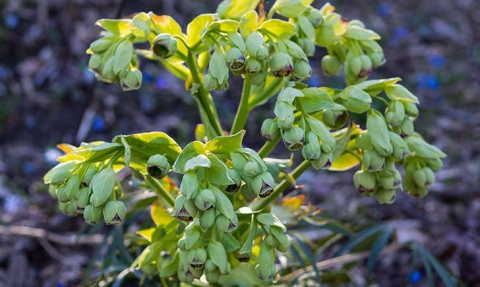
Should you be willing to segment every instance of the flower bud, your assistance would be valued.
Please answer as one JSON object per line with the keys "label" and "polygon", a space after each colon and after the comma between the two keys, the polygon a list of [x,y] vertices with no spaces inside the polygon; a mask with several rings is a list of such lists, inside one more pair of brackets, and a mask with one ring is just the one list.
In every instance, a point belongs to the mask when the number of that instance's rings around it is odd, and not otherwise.
{"label": "flower bud", "polygon": [[368,171],[377,171],[382,169],[384,165],[385,161],[385,158],[380,155],[374,150],[366,150],[363,154],[363,163],[364,165]]}
{"label": "flower bud", "polygon": [[251,161],[252,162],[247,162],[244,167],[244,172],[247,176],[251,177],[255,177],[260,172],[260,168],[257,162]]}
{"label": "flower bud", "polygon": [[408,116],[410,116],[415,118],[418,117],[419,113],[417,106],[416,107],[415,103],[403,101],[405,102],[403,102],[405,113]]}
{"label": "flower bud", "polygon": [[427,187],[427,177],[426,173],[424,169],[418,169],[420,170],[416,170],[413,174],[413,179],[416,185],[421,188],[426,187]]}
{"label": "flower bud", "polygon": [[65,185],[61,185],[63,186],[59,186],[56,191],[56,195],[59,202],[64,203],[66,203],[70,201],[70,200],[66,191]]}
{"label": "flower bud", "polygon": [[195,249],[192,249],[187,252],[186,259],[187,262],[192,269],[203,269],[205,263],[207,259],[207,254],[206,250],[199,248]]}
{"label": "flower bud", "polygon": [[149,175],[157,179],[161,179],[165,177],[168,173],[171,167],[170,164],[165,156],[158,154],[154,155],[153,155],[148,159],[147,166],[147,171]]}
{"label": "flower bud", "polygon": [[367,121],[366,125],[369,132],[371,142],[374,149],[380,156],[386,157],[390,155],[393,151],[393,147],[390,141],[389,132],[388,128],[385,122],[383,115],[379,112],[377,110],[371,109],[368,113],[367,117]]}
{"label": "flower bud", "polygon": [[196,173],[193,171],[189,171],[184,174],[180,186],[180,190],[182,191],[186,198],[187,199],[193,198],[199,188],[198,179]]}
{"label": "flower bud", "polygon": [[100,171],[94,178],[91,183],[92,194],[90,198],[90,202],[93,206],[98,207],[103,206],[108,200],[111,196],[116,182],[116,175],[112,167],[109,166]]}
{"label": "flower bud", "polygon": [[367,54],[371,61],[372,65],[372,67],[376,69],[377,68],[382,65],[385,64],[386,60],[383,52],[371,52]]}
{"label": "flower bud", "polygon": [[293,69],[293,65],[292,58],[289,54],[281,52],[278,52],[273,55],[270,59],[270,69],[272,73],[275,77],[286,77],[290,75],[292,73]]}
{"label": "flower bud", "polygon": [[104,37],[96,40],[90,44],[89,49],[95,54],[99,54],[105,51],[113,44],[112,40],[111,40]]}
{"label": "flower bud", "polygon": [[120,84],[123,91],[125,91],[136,90],[140,88],[142,84],[142,73],[140,70],[135,68],[133,68],[126,70],[125,73],[121,74],[120,79]]}
{"label": "flower bud", "polygon": [[164,33],[160,33],[162,34],[159,34],[154,38],[152,42],[151,49],[155,55],[161,58],[162,59],[166,59],[172,56],[176,53],[177,49],[177,40],[173,38],[170,34]]}
{"label": "flower bud", "polygon": [[216,211],[215,209],[211,209],[202,212],[199,219],[200,226],[201,226],[203,230],[206,230],[213,226],[214,222],[215,224],[216,215]]}
{"label": "flower bud", "polygon": [[220,271],[217,269],[213,270],[215,271],[207,271],[205,272],[206,280],[210,283],[214,284],[217,283],[221,275]]}
{"label": "flower bud", "polygon": [[332,163],[332,153],[328,153],[324,152],[325,153],[321,153],[320,157],[318,159],[310,161],[313,167],[318,170],[319,169],[328,169],[331,167]]}
{"label": "flower bud", "polygon": [[295,62],[293,66],[293,70],[292,75],[295,80],[303,80],[310,77],[312,74],[312,70],[308,62],[303,60],[299,60]]}
{"label": "flower bud", "polygon": [[370,58],[366,55],[364,54],[360,56],[361,64],[361,69],[357,76],[360,78],[367,78],[372,72],[372,62]]}
{"label": "flower bud", "polygon": [[293,125],[295,120],[295,116],[293,112],[292,113],[283,118],[278,118],[276,122],[278,128],[283,130],[287,130],[292,128]]}
{"label": "flower bud", "polygon": [[293,151],[299,149],[303,146],[304,142],[304,130],[297,126],[294,126],[290,128],[290,129],[282,131],[282,137],[285,145],[288,149]]}
{"label": "flower bud", "polygon": [[88,69],[96,73],[99,73],[99,69],[101,66],[103,62],[103,58],[101,55],[97,54],[91,54],[90,57],[88,64]]}
{"label": "flower bud", "polygon": [[381,188],[377,190],[376,190],[374,195],[377,200],[380,204],[392,204],[395,200],[395,189],[385,189]]}
{"label": "flower bud", "polygon": [[376,187],[376,180],[375,173],[364,170],[358,170],[354,175],[354,184],[356,189],[361,193],[365,193],[365,192],[369,193],[374,191]]}
{"label": "flower bud", "polygon": [[[217,266],[221,274],[226,274],[228,270],[228,265],[227,254],[224,247],[220,242],[213,240],[211,240],[208,245],[207,250],[208,256],[211,261],[215,265]],[[210,266],[208,266],[209,264],[207,259],[206,266],[205,266],[208,272]]]}
{"label": "flower bud", "polygon": [[108,201],[103,208],[103,216],[106,223],[107,224],[115,225],[123,222],[125,218],[126,214],[126,209],[125,204],[121,201]]}
{"label": "flower bud", "polygon": [[302,148],[301,152],[304,159],[309,160],[316,160],[320,158],[321,152],[320,146],[318,144],[318,147],[312,144],[308,143],[302,147]]}
{"label": "flower bud", "polygon": [[394,190],[401,187],[401,177],[399,173],[398,172],[398,176],[383,176],[383,174],[380,178],[380,185],[385,189],[392,189]]}
{"label": "flower bud", "polygon": [[390,136],[390,141],[392,145],[393,149],[393,153],[392,154],[394,158],[398,160],[402,160],[404,157],[410,153],[407,143],[403,140],[400,136],[393,132],[389,132]]}
{"label": "flower bud", "polygon": [[355,86],[349,86],[343,90],[340,94],[340,96],[343,100],[343,105],[350,111],[356,113],[363,113],[369,110],[372,102],[370,95],[366,92]]}
{"label": "flower bud", "polygon": [[264,241],[267,246],[271,248],[276,248],[277,244],[278,246],[278,241],[273,235],[269,234],[265,237]]}
{"label": "flower bud", "polygon": [[313,26],[314,28],[318,28],[323,22],[323,16],[321,11],[317,9],[313,8],[308,11],[307,15],[306,15],[308,19]]}
{"label": "flower bud", "polygon": [[228,194],[233,194],[237,193],[241,186],[241,182],[242,183],[240,175],[236,170],[232,169],[228,169],[228,174],[229,172],[230,177],[234,182],[234,183],[229,185],[225,188],[225,192],[230,193]]}
{"label": "flower bud", "polygon": [[257,51],[255,58],[261,61],[266,60],[268,59],[269,55],[269,51],[267,47],[263,46],[261,46]]}
{"label": "flower bud", "polygon": [[199,210],[203,211],[213,209],[215,206],[215,196],[211,190],[207,189],[202,189],[196,196],[194,201],[195,205]]}
{"label": "flower bud", "polygon": [[311,39],[307,38],[300,38],[298,41],[298,45],[300,46],[307,56],[311,57],[314,56],[315,52],[315,45],[313,41]]}
{"label": "flower bud", "polygon": [[186,199],[185,195],[181,194],[175,199],[174,206],[174,211],[176,218],[182,221],[188,222],[193,221],[193,217],[196,215],[197,209],[196,210],[194,203],[192,208],[190,201]]}
{"label": "flower bud", "polygon": [[401,132],[401,136],[404,137],[412,135],[414,132],[414,125],[412,120],[407,117],[406,119],[405,117],[400,126]]}
{"label": "flower bud", "polygon": [[253,192],[253,190],[246,184],[245,184],[241,186],[240,191],[242,195],[245,199],[247,201],[251,201],[257,197],[257,194]]}
{"label": "flower bud", "polygon": [[443,163],[441,159],[437,158],[428,158],[424,160],[426,164],[432,171],[437,171],[441,169],[443,167]]}
{"label": "flower bud", "polygon": [[230,226],[230,221],[227,217],[222,214],[219,214],[216,218],[215,222],[217,229],[218,232],[224,233],[228,232],[229,224]]}
{"label": "flower bud", "polygon": [[96,225],[101,221],[102,217],[102,207],[94,207],[94,206],[90,204],[86,206],[83,213],[83,217],[86,223],[90,224],[91,225]]}
{"label": "flower bud", "polygon": [[338,76],[340,73],[342,66],[342,64],[339,58],[335,56],[327,55],[322,58],[322,69],[325,75],[334,76]]}
{"label": "flower bud", "polygon": [[219,86],[218,81],[217,79],[213,77],[210,73],[208,73],[204,76],[203,83],[204,86],[208,91],[217,90]]}
{"label": "flower bud", "polygon": [[275,186],[275,181],[270,173],[266,172],[261,172],[263,173],[259,174],[253,178],[251,184],[251,188],[255,194],[259,195],[261,198],[265,198],[269,196],[273,191]]}
{"label": "flower bud", "polygon": [[[336,129],[340,129],[346,125],[349,116],[347,111],[346,110],[342,110],[328,109],[323,112],[322,119],[324,123],[328,126]],[[343,107],[344,106],[338,105],[339,106]]]}
{"label": "flower bud", "polygon": [[369,133],[363,133],[365,134],[361,134],[356,140],[356,144],[360,149],[365,150],[373,149],[373,145],[372,145]]}
{"label": "flower bud", "polygon": [[50,195],[51,195],[53,199],[58,199],[57,194],[57,186],[52,184],[51,183],[48,187],[48,191]]}
{"label": "flower bud", "polygon": [[405,117],[405,114],[404,105],[402,101],[398,101],[395,100],[391,101],[387,110],[385,114],[385,118],[388,124],[392,125],[393,126],[400,126]]}
{"label": "flower bud", "polygon": [[232,47],[234,48],[229,49],[226,55],[226,58],[230,68],[234,73],[239,73],[242,71],[246,64],[246,58],[244,53],[239,49],[235,47]]}
{"label": "flower bud", "polygon": [[91,191],[89,188],[85,187],[84,186],[79,192],[78,196],[76,200],[77,208],[77,212],[82,213],[87,205],[88,205],[90,196],[91,195]]}
{"label": "flower bud", "polygon": [[253,75],[258,73],[262,71],[263,69],[263,64],[262,62],[255,58],[250,56],[250,57],[247,58],[246,66],[245,69],[248,74]]}
{"label": "flower bud", "polygon": [[261,128],[261,133],[262,137],[266,140],[271,141],[275,139],[280,135],[280,131],[277,125],[277,122],[273,119],[267,118],[269,119],[264,120],[264,121]]}
{"label": "flower bud", "polygon": [[293,59],[298,60],[308,61],[307,57],[305,53],[299,45],[294,42],[290,40],[285,40],[284,43],[286,44],[288,53]]}

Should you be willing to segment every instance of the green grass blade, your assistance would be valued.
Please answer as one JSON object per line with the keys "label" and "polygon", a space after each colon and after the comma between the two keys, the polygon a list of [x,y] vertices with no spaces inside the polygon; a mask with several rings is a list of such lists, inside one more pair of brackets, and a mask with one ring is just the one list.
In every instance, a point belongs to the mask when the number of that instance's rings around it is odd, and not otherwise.
{"label": "green grass blade", "polygon": [[371,274],[374,266],[381,252],[388,242],[391,235],[393,231],[393,227],[386,226],[382,233],[378,236],[371,248],[370,255],[367,262],[367,276],[368,278]]}
{"label": "green grass blade", "polygon": [[335,253],[332,257],[337,257],[348,251],[368,238],[373,235],[379,232],[387,226],[383,224],[381,224],[364,230],[348,241],[347,242],[342,248]]}
{"label": "green grass blade", "polygon": [[291,234],[291,236],[295,239],[302,250],[304,255],[305,255],[316,274],[317,278],[320,278],[320,274],[318,269],[316,265],[317,259],[316,261],[315,257],[310,248],[299,236],[295,234]]}

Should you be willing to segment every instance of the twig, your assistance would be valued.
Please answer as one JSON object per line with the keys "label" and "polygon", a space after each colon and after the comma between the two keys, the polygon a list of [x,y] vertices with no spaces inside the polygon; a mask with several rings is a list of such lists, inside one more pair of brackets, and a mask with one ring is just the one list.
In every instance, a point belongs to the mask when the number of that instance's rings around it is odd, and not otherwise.
{"label": "twig", "polygon": [[104,235],[99,234],[87,235],[66,235],[54,233],[43,229],[24,226],[13,225],[11,226],[0,226],[0,235],[18,235],[37,238],[41,239],[45,239],[55,243],[72,246],[75,245],[92,245],[101,243],[104,239]]}
{"label": "twig", "polygon": [[[370,256],[370,251],[362,251],[364,252],[353,253],[340,256],[315,263],[318,270],[324,270],[332,267],[339,264],[344,264],[365,259]],[[290,282],[296,278],[300,276],[305,273],[312,272],[314,267],[309,266],[304,269],[300,269],[293,272],[282,277],[281,281]],[[392,253],[404,247],[404,244],[396,243],[392,243],[386,247],[382,250],[381,255],[386,255],[384,254]]]}

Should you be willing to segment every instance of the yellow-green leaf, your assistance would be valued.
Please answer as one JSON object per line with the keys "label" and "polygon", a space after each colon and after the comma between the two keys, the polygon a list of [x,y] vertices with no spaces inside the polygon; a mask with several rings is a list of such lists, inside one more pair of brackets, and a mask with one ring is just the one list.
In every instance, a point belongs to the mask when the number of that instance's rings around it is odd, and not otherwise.
{"label": "yellow-green leaf", "polygon": [[119,37],[124,37],[132,33],[132,30],[130,26],[130,20],[122,19],[99,19],[95,24],[103,28],[113,34]]}
{"label": "yellow-green leaf", "polygon": [[[356,166],[360,163],[358,160],[358,158],[353,155],[349,153],[343,153],[342,155],[335,160],[329,170],[334,171],[343,171],[348,170]],[[360,153],[357,155],[361,157]]]}
{"label": "yellow-green leaf", "polygon": [[272,19],[264,22],[260,25],[259,30],[262,30],[263,32],[276,39],[289,39],[295,32],[295,26],[291,23],[282,20],[276,19]]}
{"label": "yellow-green leaf", "polygon": [[248,1],[242,0],[225,0],[219,4],[216,11],[223,20],[227,18],[232,19],[238,19],[242,16],[249,11],[254,10],[260,1],[261,0],[252,0]]}
{"label": "yellow-green leaf", "polygon": [[195,18],[188,24],[187,29],[187,42],[190,47],[192,47],[200,41],[203,36],[205,28],[208,27],[209,23],[215,21],[215,17],[214,14],[201,14]]}

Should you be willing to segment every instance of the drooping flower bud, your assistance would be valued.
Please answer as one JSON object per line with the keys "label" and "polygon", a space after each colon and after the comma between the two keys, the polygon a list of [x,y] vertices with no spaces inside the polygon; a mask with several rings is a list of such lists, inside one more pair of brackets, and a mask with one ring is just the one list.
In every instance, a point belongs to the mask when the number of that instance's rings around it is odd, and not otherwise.
{"label": "drooping flower bud", "polygon": [[251,183],[251,187],[254,193],[258,195],[262,198],[266,198],[267,197],[273,192],[275,185],[275,181],[270,173],[266,172],[261,172],[263,173],[259,174],[253,178]]}
{"label": "drooping flower bud", "polygon": [[379,189],[375,191],[375,197],[380,204],[392,204],[395,200],[395,189],[387,189],[379,188]]}
{"label": "drooping flower bud", "polygon": [[85,222],[91,225],[96,225],[101,221],[102,217],[102,207],[94,207],[94,206],[90,204],[86,206],[84,210],[83,215]]}
{"label": "drooping flower bud", "polygon": [[249,177],[254,177],[260,173],[260,169],[259,164],[253,161],[249,161],[251,162],[247,162],[244,167],[244,173]]}
{"label": "drooping flower bud", "polygon": [[331,151],[330,153],[322,152],[324,153],[321,153],[319,158],[314,160],[311,160],[312,167],[313,167],[318,170],[319,169],[328,169],[331,167],[332,163],[332,155]]}
{"label": "drooping flower bud", "polygon": [[181,194],[175,199],[174,206],[174,211],[176,218],[182,221],[188,222],[193,221],[194,217],[196,214],[197,210],[195,206],[191,201],[186,199],[185,195]]}
{"label": "drooping flower bud", "polygon": [[239,49],[235,47],[233,47],[227,51],[226,58],[230,68],[233,73],[235,73],[240,74],[243,70],[246,64],[246,57],[244,53]]}
{"label": "drooping flower bud", "polygon": [[298,41],[298,45],[300,46],[307,56],[311,57],[314,56],[315,52],[315,45],[313,41],[311,39],[307,38],[300,38]]}
{"label": "drooping flower bud", "polygon": [[384,165],[385,161],[385,158],[380,155],[374,150],[366,150],[363,154],[363,161],[364,165],[368,171],[377,171],[382,169]]}
{"label": "drooping flower bud", "polygon": [[108,201],[103,208],[103,217],[107,225],[108,224],[113,225],[122,223],[125,219],[126,213],[126,209],[125,204],[121,201]]}
{"label": "drooping flower bud", "polygon": [[90,196],[91,195],[91,191],[89,188],[85,187],[79,191],[79,194],[76,200],[77,206],[77,212],[82,213],[87,205],[88,205]]}
{"label": "drooping flower bud", "polygon": [[406,117],[402,122],[400,126],[401,134],[402,137],[404,137],[412,135],[414,132],[414,126],[413,122],[410,118]]}
{"label": "drooping flower bud", "polygon": [[101,66],[103,62],[103,57],[99,54],[91,54],[90,57],[88,64],[88,69],[96,73],[99,73],[99,69]]}
{"label": "drooping flower bud", "polygon": [[367,54],[371,61],[372,65],[373,68],[375,69],[386,63],[386,59],[383,52],[371,52]]}
{"label": "drooping flower bud", "polygon": [[329,109],[324,111],[322,117],[324,123],[328,126],[336,129],[340,129],[345,126],[348,120],[349,116],[349,115],[344,106],[336,104],[334,109]]}
{"label": "drooping flower bud", "polygon": [[402,101],[392,100],[394,101],[391,101],[385,114],[385,118],[388,124],[392,126],[400,126],[405,117],[405,112],[404,105]]}
{"label": "drooping flower bud", "polygon": [[303,146],[304,142],[304,130],[297,126],[294,126],[290,128],[290,129],[282,131],[282,137],[285,145],[288,149],[293,151],[299,149]]}
{"label": "drooping flower bud", "polygon": [[140,88],[142,84],[142,73],[139,69],[135,68],[132,68],[127,70],[119,77],[122,90],[125,91],[136,90]]}
{"label": "drooping flower bud", "polygon": [[370,58],[366,55],[364,54],[360,56],[361,64],[361,69],[357,76],[360,78],[367,78],[372,72],[372,62]]}
{"label": "drooping flower bud", "polygon": [[170,164],[165,156],[158,154],[154,155],[153,155],[148,159],[147,164],[147,171],[149,175],[157,179],[161,179],[165,177],[168,173],[169,172],[171,167]]}
{"label": "drooping flower bud", "polygon": [[313,8],[310,8],[306,16],[314,28],[318,28],[323,22],[323,16],[321,11],[317,9]]}
{"label": "drooping flower bud", "polygon": [[203,211],[213,209],[215,206],[215,196],[211,190],[207,189],[202,189],[196,196],[194,201],[195,205],[198,209]]}
{"label": "drooping flower bud", "polygon": [[154,38],[152,42],[151,49],[155,55],[163,59],[166,59],[172,56],[176,53],[177,49],[177,40],[174,38],[169,34],[165,33],[160,33],[162,34],[159,34]]}
{"label": "drooping flower bud", "polygon": [[97,174],[96,174],[91,183],[92,194],[90,198],[90,203],[96,207],[100,207],[104,205],[108,200],[111,196],[115,186],[116,180],[116,175],[112,167],[108,166],[102,170]]}
{"label": "drooping flower bud", "polygon": [[198,248],[196,249],[192,249],[188,251],[186,256],[186,260],[190,267],[194,269],[203,269],[205,263],[207,259],[207,253],[205,249]]}
{"label": "drooping flower bud", "polygon": [[261,72],[263,69],[263,63],[257,59],[251,56],[247,58],[246,66],[245,69],[248,74],[253,75],[254,75]]}
{"label": "drooping flower bud", "polygon": [[352,85],[347,87],[340,93],[340,97],[343,99],[343,103],[346,108],[350,111],[356,113],[363,113],[369,110],[372,102],[370,95],[366,92],[357,87]]}
{"label": "drooping flower bud", "polygon": [[393,152],[392,154],[394,158],[398,160],[402,160],[404,157],[410,153],[407,143],[402,139],[402,137],[397,134],[393,132],[389,132],[390,136],[390,140],[393,148]]}
{"label": "drooping flower bud", "polygon": [[417,106],[416,107],[415,103],[404,101],[403,102],[405,113],[407,116],[414,117],[414,118],[418,117],[419,113]]}
{"label": "drooping flower bud", "polygon": [[215,209],[211,209],[201,212],[201,214],[199,220],[200,225],[204,231],[205,230],[206,230],[213,226],[214,222],[215,224],[216,215],[216,211]]}
{"label": "drooping flower bud", "polygon": [[286,77],[290,75],[292,73],[293,69],[293,63],[292,58],[289,54],[281,52],[278,52],[273,55],[270,59],[270,69],[272,73],[275,77]]}
{"label": "drooping flower bud", "polygon": [[322,64],[322,69],[325,75],[334,76],[338,76],[340,73],[342,66],[342,64],[339,58],[335,56],[327,55],[322,58],[321,66]]}
{"label": "drooping flower bud", "polygon": [[374,191],[376,187],[376,178],[374,173],[364,170],[358,170],[354,175],[354,184],[356,189],[361,193],[369,193]]}
{"label": "drooping flower bud", "polygon": [[311,67],[307,61],[301,60],[299,60],[295,62],[293,66],[293,70],[292,75],[295,80],[303,80],[308,78],[312,75],[312,71]]}
{"label": "drooping flower bud", "polygon": [[250,34],[247,38],[245,42],[246,48],[252,57],[257,58],[259,51],[263,46],[264,42],[263,35],[256,31]]}
{"label": "drooping flower bud", "polygon": [[229,172],[230,177],[234,182],[234,183],[229,185],[225,188],[225,192],[230,193],[228,194],[233,194],[237,193],[241,186],[241,182],[242,183],[240,175],[236,170],[232,169],[228,169],[228,174]]}
{"label": "drooping flower bud", "polygon": [[280,135],[280,131],[277,125],[277,122],[273,119],[269,118],[265,120],[264,121],[261,128],[261,133],[262,137],[266,140],[271,141],[275,139]]}

